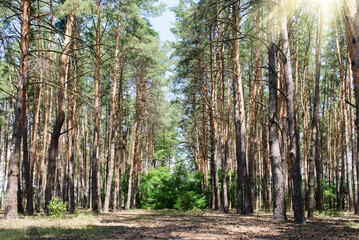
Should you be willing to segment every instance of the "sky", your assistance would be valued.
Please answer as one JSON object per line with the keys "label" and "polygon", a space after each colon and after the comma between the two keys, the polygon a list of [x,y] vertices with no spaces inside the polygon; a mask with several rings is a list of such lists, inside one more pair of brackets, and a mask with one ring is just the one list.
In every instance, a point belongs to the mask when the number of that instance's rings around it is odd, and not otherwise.
{"label": "sky", "polygon": [[160,0],[160,2],[166,4],[167,6],[166,11],[160,16],[155,18],[151,18],[149,19],[152,25],[153,29],[159,32],[160,38],[163,42],[168,41],[175,41],[175,37],[170,30],[170,28],[174,26],[172,25],[175,21],[175,14],[171,11],[168,9],[170,8],[178,5],[179,1],[180,0]]}

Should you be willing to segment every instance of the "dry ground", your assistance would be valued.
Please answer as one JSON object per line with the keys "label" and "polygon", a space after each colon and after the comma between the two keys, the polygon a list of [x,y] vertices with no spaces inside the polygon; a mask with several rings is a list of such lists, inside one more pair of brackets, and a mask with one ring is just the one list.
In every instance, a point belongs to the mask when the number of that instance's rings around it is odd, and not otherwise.
{"label": "dry ground", "polygon": [[[75,215],[69,215],[60,220],[44,216],[26,217],[16,220],[0,220],[0,239],[89,239],[93,240],[102,239],[359,239],[359,216],[343,213],[336,217],[322,216],[317,216],[313,219],[307,221],[306,225],[298,225],[293,223],[293,216],[289,214],[289,220],[285,222],[279,222],[271,219],[271,214],[261,212],[247,217],[238,215],[233,212],[226,214],[215,212],[194,211],[190,212],[180,212],[173,210],[129,210],[116,213],[94,215],[89,212],[80,212]],[[4,216],[1,212],[0,217]]]}

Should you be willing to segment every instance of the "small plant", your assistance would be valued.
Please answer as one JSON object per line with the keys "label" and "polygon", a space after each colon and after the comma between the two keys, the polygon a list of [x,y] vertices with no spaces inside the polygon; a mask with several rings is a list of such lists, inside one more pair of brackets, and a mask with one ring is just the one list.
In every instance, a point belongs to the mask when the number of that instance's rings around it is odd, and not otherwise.
{"label": "small plant", "polygon": [[52,197],[52,198],[49,204],[49,208],[51,212],[50,213],[51,216],[59,218],[63,217],[67,210],[67,202],[64,202],[60,200],[60,199],[56,197]]}

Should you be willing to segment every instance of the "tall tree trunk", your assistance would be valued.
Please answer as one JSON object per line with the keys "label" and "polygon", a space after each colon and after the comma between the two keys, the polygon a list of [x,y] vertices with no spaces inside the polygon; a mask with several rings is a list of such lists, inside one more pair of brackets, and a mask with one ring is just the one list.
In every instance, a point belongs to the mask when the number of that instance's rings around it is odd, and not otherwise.
{"label": "tall tree trunk", "polygon": [[[293,188],[294,192],[293,197],[294,214],[294,218],[295,222],[300,224],[304,222],[303,200],[302,197],[301,174],[300,165],[300,154],[299,137],[298,133],[296,129],[296,119],[294,106],[295,96],[291,64],[289,44],[287,25],[287,20],[285,12],[282,17],[281,27],[282,43],[282,50],[285,58],[284,61],[284,69],[286,86],[287,100],[288,127],[289,132],[290,144],[290,149],[289,154],[292,164]],[[282,2],[287,2],[284,0],[282,0]]]}
{"label": "tall tree trunk", "polygon": [[[46,166],[45,162],[48,137],[49,136],[48,131],[49,119],[51,106],[52,104],[51,97],[52,89],[50,92],[50,88],[46,83],[45,92],[45,107],[43,131],[43,143],[41,156],[37,167],[39,168],[38,171],[38,176],[36,186],[37,186],[36,193],[35,211],[39,212],[43,202],[43,198],[46,178],[45,179],[46,170]],[[49,70],[47,72],[47,79],[50,80],[51,76],[51,74]],[[51,36],[49,41],[48,48],[49,49],[50,49],[51,43]],[[49,60],[51,56],[49,52],[48,57]]]}
{"label": "tall tree trunk", "polygon": [[[354,212],[354,205],[353,192],[352,177],[350,169],[350,163],[349,161],[350,157],[353,163],[354,158],[350,150],[350,123],[351,123],[347,104],[346,103],[346,91],[347,93],[345,80],[344,77],[342,82],[343,88],[342,98],[343,116],[344,129],[345,141],[345,154],[346,176],[347,183],[348,201],[348,210],[352,212]],[[349,64],[347,65],[350,65],[350,61],[349,59]],[[347,75],[350,76],[350,74]],[[353,171],[354,173],[354,168]]]}
{"label": "tall tree trunk", "polygon": [[124,106],[123,95],[123,76],[125,60],[123,60],[121,66],[120,78],[119,87],[119,110],[120,112],[118,124],[118,129],[119,135],[118,133],[119,141],[118,140],[119,148],[119,158],[116,158],[116,167],[115,174],[116,172],[115,181],[115,194],[117,195],[116,200],[117,198],[117,210],[121,210],[122,208],[122,169],[126,168],[126,165],[122,164],[125,162],[124,156],[125,148],[124,150],[123,133],[123,110]]}
{"label": "tall tree trunk", "polygon": [[63,165],[64,167],[63,158],[63,153],[64,149],[63,147],[65,140],[64,141],[65,135],[64,135],[59,138],[58,151],[56,158],[57,159],[56,174],[55,187],[55,191],[54,196],[59,198],[63,197],[62,196],[63,185],[61,184],[63,180],[64,176]]}
{"label": "tall tree trunk", "polygon": [[[254,78],[251,98],[250,115],[250,122],[249,145],[248,168],[250,194],[250,213],[253,213],[254,209],[255,189],[255,171],[256,173],[255,166],[257,147],[256,139],[257,125],[256,107],[257,97],[257,89],[260,73],[260,49],[259,40],[255,40],[255,61]],[[260,6],[261,4],[259,0],[258,5],[258,9],[256,13],[255,23],[255,27],[256,35],[259,36]]]}
{"label": "tall tree trunk", "polygon": [[301,87],[302,91],[300,92],[301,96],[301,104],[303,119],[303,137],[304,167],[304,178],[305,200],[305,205],[307,208],[308,204],[308,176],[307,167],[309,152],[309,141],[310,137],[309,122],[309,117],[307,99],[306,75],[306,69],[308,61],[308,58],[307,58],[309,50],[311,43],[311,38],[310,31],[308,31],[308,45],[307,43],[305,54],[303,67],[302,72],[303,72],[301,82]]}
{"label": "tall tree trunk", "polygon": [[66,23],[66,27],[63,44],[63,48],[62,52],[60,56],[60,72],[59,77],[58,102],[57,106],[58,108],[58,113],[51,137],[48,155],[48,168],[45,193],[45,213],[49,214],[48,206],[50,202],[54,192],[54,188],[56,165],[56,160],[58,152],[59,146],[59,139],[61,134],[61,130],[65,119],[66,104],[65,93],[65,86],[67,79],[67,66],[69,62],[69,52],[71,40],[72,28],[74,20],[74,13],[73,10],[67,18]]}
{"label": "tall tree trunk", "polygon": [[21,29],[20,60],[20,64],[18,81],[16,102],[14,107],[15,119],[13,126],[13,134],[10,149],[9,169],[7,186],[6,191],[6,204],[4,218],[7,219],[18,218],[18,202],[17,195],[19,190],[20,156],[21,140],[23,136],[24,116],[25,108],[24,101],[26,97],[26,87],[28,83],[29,75],[28,73],[29,69],[29,57],[30,27],[30,0],[21,0]]}
{"label": "tall tree trunk", "polygon": [[[356,122],[357,140],[357,152],[359,152],[359,92],[359,34],[359,22],[358,18],[359,14],[358,8],[359,6],[358,2],[353,0],[344,1],[344,10],[346,17],[346,22],[348,42],[348,46],[351,65],[352,75],[354,82],[354,88],[356,107],[356,119],[355,124]],[[355,207],[355,213],[359,215],[359,201],[356,200]],[[354,198],[358,200],[358,193],[356,193]],[[358,180],[354,179],[354,182]],[[347,176],[350,178],[352,176]],[[349,178],[348,183],[349,185]]]}
{"label": "tall tree trunk", "polygon": [[274,195],[273,204],[273,219],[286,220],[285,190],[284,179],[284,167],[281,159],[281,155],[279,141],[278,130],[279,126],[278,121],[278,117],[277,115],[279,111],[278,106],[278,86],[277,61],[275,45],[274,32],[273,28],[271,26],[275,10],[274,6],[269,6],[268,29],[270,44],[268,52],[269,72],[269,141],[270,157],[273,181],[273,191]]}
{"label": "tall tree trunk", "polygon": [[[8,159],[8,148],[9,144],[8,143],[9,131],[9,127],[11,118],[11,114],[6,107],[5,119],[8,119],[5,124],[4,141],[4,156],[3,161],[4,159],[3,166],[3,176],[2,181],[1,200],[1,209],[5,208],[4,207],[5,197],[5,185],[7,173]],[[12,105],[11,103],[10,106]]]}
{"label": "tall tree trunk", "polygon": [[[239,24],[239,5],[238,1],[233,1],[232,6],[232,15],[233,27],[232,31],[233,45],[232,55],[234,72],[233,81],[233,96],[234,102],[236,137],[236,148],[237,170],[237,213],[245,215],[249,213],[249,203],[250,199],[247,173],[246,160],[246,129],[245,122],[244,99],[240,63],[240,59]],[[244,193],[243,190],[243,181],[244,183]],[[243,195],[245,200],[243,204],[243,202]]]}
{"label": "tall tree trunk", "polygon": [[[32,189],[32,186],[30,184],[30,164],[29,160],[28,143],[28,132],[31,132],[31,126],[29,130],[29,122],[28,113],[29,111],[28,98],[27,94],[26,94],[23,100],[24,100],[24,107],[25,105],[24,112],[23,141],[22,146],[23,144],[22,151],[22,156],[23,160],[21,168],[22,168],[22,172],[21,177],[20,175],[22,189],[18,192],[21,194],[21,201],[19,211],[21,213],[25,213],[25,209],[27,208],[27,194],[29,190],[27,189]],[[27,93],[28,89],[27,85],[25,85],[23,91]]]}
{"label": "tall tree trunk", "polygon": [[319,152],[317,152],[319,143],[319,112],[320,98],[319,91],[321,63],[322,37],[322,16],[323,18],[321,6],[319,6],[318,25],[317,31],[316,50],[316,66],[315,85],[315,89],[313,103],[313,108],[312,131],[311,144],[309,160],[309,185],[308,218],[313,217],[314,205],[314,164],[316,165],[317,179],[317,202],[318,210],[322,212],[321,193],[321,168],[319,160]]}
{"label": "tall tree trunk", "polygon": [[270,161],[268,161],[268,142],[267,138],[268,132],[268,128],[265,126],[268,126],[265,116],[262,119],[262,135],[263,155],[263,167],[264,175],[263,173],[264,183],[264,208],[266,212],[270,212],[271,200],[271,194],[270,175]]}
{"label": "tall tree trunk", "polygon": [[116,111],[116,107],[117,85],[118,75],[119,55],[119,51],[120,31],[120,27],[121,15],[119,14],[117,23],[116,34],[115,60],[114,71],[113,85],[112,100],[112,109],[111,132],[110,155],[109,168],[106,186],[106,192],[104,206],[103,211],[108,213],[109,207],[111,188],[113,180],[113,175],[115,159],[115,149],[117,136],[116,127],[116,115],[117,117]]}
{"label": "tall tree trunk", "polygon": [[[217,164],[218,152],[218,146],[217,142],[218,138],[217,130],[218,132],[217,115],[217,76],[215,68],[216,68],[216,53],[214,43],[212,43],[211,46],[211,57],[210,55],[211,60],[210,64],[211,72],[211,80],[212,90],[211,94],[212,102],[210,116],[211,138],[211,172],[212,192],[213,204],[212,209],[216,210],[220,209],[221,204],[220,203],[219,193],[218,172]],[[215,35],[215,30],[211,34],[211,41],[212,39],[212,34]]]}
{"label": "tall tree trunk", "polygon": [[[29,185],[31,186],[30,189],[27,189],[27,214],[32,215],[34,210],[33,207],[33,178],[34,180],[33,175],[35,163],[36,162],[36,165],[39,165],[37,161],[36,160],[35,162],[37,152],[36,151],[38,139],[37,136],[39,117],[41,100],[42,96],[42,92],[43,72],[43,68],[44,67],[40,66],[39,73],[39,80],[40,84],[35,85],[35,90],[38,94],[35,94],[35,100],[33,114],[33,124],[31,138],[31,143],[29,155],[30,171]],[[38,39],[38,48],[42,50],[42,41]],[[41,52],[39,57],[42,58]]]}
{"label": "tall tree trunk", "polygon": [[100,192],[98,191],[100,187],[99,184],[99,177],[100,179],[99,172],[99,143],[100,113],[99,92],[100,70],[100,57],[101,59],[100,50],[100,45],[101,13],[101,7],[100,9],[101,0],[97,0],[97,16],[96,39],[96,60],[95,67],[94,90],[95,111],[94,122],[94,133],[92,155],[92,183],[91,187],[92,193],[92,211],[97,212],[101,211]]}
{"label": "tall tree trunk", "polygon": [[[359,194],[358,173],[358,158],[356,144],[357,144],[355,132],[355,125],[354,108],[350,107],[349,113],[350,115],[350,127],[352,147],[352,153],[353,159],[352,157],[353,165],[353,169],[354,189],[354,212],[355,214],[359,214]],[[351,81],[352,80],[351,63],[349,63],[348,66],[348,76],[349,84],[348,82],[349,90],[349,98],[351,102],[354,102],[354,96],[353,89]]]}
{"label": "tall tree trunk", "polygon": [[138,135],[140,116],[141,102],[142,96],[143,78],[143,60],[140,60],[140,67],[139,72],[136,83],[136,103],[135,110],[136,108],[135,116],[134,129],[132,143],[132,147],[130,157],[130,167],[128,185],[128,189],[126,205],[126,209],[130,208],[131,201],[133,193],[132,192],[132,188],[135,180],[134,175],[134,169],[135,159],[137,155],[137,147],[136,147]]}
{"label": "tall tree trunk", "polygon": [[[69,123],[71,129],[68,133],[71,142],[68,143],[70,147],[69,151],[69,162],[68,169],[69,167],[68,176],[69,200],[69,212],[74,214],[75,208],[75,144],[77,145],[78,140],[75,137],[76,128],[75,130],[76,109],[77,107],[76,102],[77,86],[78,54],[78,33],[79,29],[76,21],[75,24],[75,34],[74,32],[75,37],[73,46],[74,50],[73,78],[72,87],[72,91],[73,93],[70,106],[69,119],[70,119]],[[79,166],[80,168],[80,163]]]}
{"label": "tall tree trunk", "polygon": [[[88,186],[89,181],[87,181],[87,178],[89,170],[88,171],[87,164],[87,127],[84,127],[83,130],[84,134],[83,141],[83,174],[82,179],[84,188],[83,195],[83,208],[87,208],[88,207],[89,199],[88,200],[89,194],[88,196],[89,188],[89,184]],[[86,118],[86,111],[85,113],[85,120]],[[88,121],[85,121],[85,125],[87,125],[86,122]]]}

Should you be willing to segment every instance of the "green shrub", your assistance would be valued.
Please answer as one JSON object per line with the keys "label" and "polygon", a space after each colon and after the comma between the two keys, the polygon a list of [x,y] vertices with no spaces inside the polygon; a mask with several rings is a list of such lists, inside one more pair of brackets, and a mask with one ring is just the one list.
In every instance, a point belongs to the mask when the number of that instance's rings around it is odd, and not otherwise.
{"label": "green shrub", "polygon": [[64,202],[60,200],[60,199],[56,197],[52,197],[52,198],[49,204],[50,214],[51,216],[59,218],[63,217],[67,210],[67,202]]}
{"label": "green shrub", "polygon": [[172,174],[168,169],[163,167],[151,169],[149,170],[148,174],[143,176],[139,190],[139,207],[149,209],[171,209],[188,210],[202,208],[206,208],[206,199],[200,187],[201,176],[187,168],[182,164],[178,164]]}

